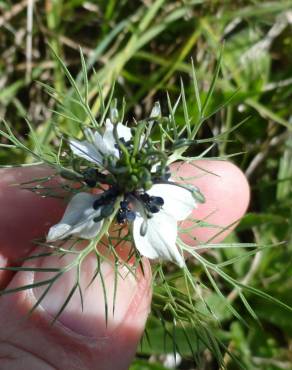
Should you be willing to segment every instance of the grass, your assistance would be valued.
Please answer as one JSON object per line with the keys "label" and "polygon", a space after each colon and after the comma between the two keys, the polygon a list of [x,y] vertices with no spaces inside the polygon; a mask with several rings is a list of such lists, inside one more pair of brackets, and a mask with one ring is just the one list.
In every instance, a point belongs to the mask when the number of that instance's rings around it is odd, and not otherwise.
{"label": "grass", "polygon": [[[160,100],[163,110],[167,109],[166,89],[173,106],[183,84],[185,93],[182,97],[183,103],[176,113],[178,121],[184,122],[192,117],[195,121],[202,115],[206,116],[231,97],[229,104],[207,120],[199,138],[228,131],[227,140],[220,141],[211,149],[210,156],[224,156],[243,152],[232,159],[246,174],[251,184],[252,200],[249,212],[227,242],[235,247],[214,249],[206,256],[218,264],[230,259],[237,262],[224,266],[224,270],[234,278],[292,306],[291,289],[291,224],[292,137],[291,107],[292,83],[291,66],[292,44],[289,23],[292,1],[232,1],[168,0],[131,1],[127,0],[93,1],[48,0],[34,2],[31,34],[26,2],[0,1],[1,49],[0,70],[0,113],[20,134],[24,143],[33,148],[34,142],[24,119],[27,115],[44,147],[54,139],[53,129],[56,123],[65,131],[78,135],[79,124],[89,117],[75,102],[76,90],[69,86],[61,67],[52,56],[49,46],[63,59],[77,82],[81,84],[83,75],[79,52],[81,46],[89,67],[93,65],[95,72],[90,71],[88,77],[88,91],[83,92],[94,115],[103,111],[110,97],[112,82],[116,80],[116,96],[126,96],[127,104],[126,116],[141,118],[149,112],[155,101]],[[246,292],[246,297],[242,298],[242,292],[233,288],[220,276],[215,280],[239,316],[221,307],[220,297],[206,289],[204,293],[209,306],[216,314],[221,327],[212,329],[222,346],[222,360],[228,370],[240,368],[234,355],[239,357],[244,369],[278,370],[291,368],[291,315],[281,307]],[[165,354],[173,352],[174,337],[176,348],[184,357],[177,369],[192,369],[194,358],[199,369],[217,369],[216,358],[221,356],[219,349],[212,354],[206,349],[211,338],[208,332],[211,328],[199,328],[206,342],[196,340],[188,327],[177,329],[158,303],[163,294],[158,284],[154,297],[153,311],[149,320],[145,337],[131,369],[164,369]],[[23,152],[0,149],[0,164],[29,162],[33,159]],[[240,258],[245,249],[238,243],[256,243],[261,246],[275,245],[284,241],[286,243],[273,248],[263,248],[256,254]],[[56,115],[56,93],[48,96],[37,80],[53,87],[65,108],[62,115]],[[211,85],[223,40],[224,54],[216,85]],[[181,278],[166,271],[166,277],[178,286],[182,283]],[[193,272],[198,276],[205,274],[204,265],[194,265]],[[191,82],[192,58],[196,69],[197,86]],[[249,120],[233,131],[234,125],[248,116]],[[207,272],[204,284],[212,284],[213,278]],[[191,108],[186,117],[185,105]],[[62,95],[66,86],[69,90],[68,94]],[[260,318],[261,326],[252,317]],[[208,95],[211,86],[215,93]]]}

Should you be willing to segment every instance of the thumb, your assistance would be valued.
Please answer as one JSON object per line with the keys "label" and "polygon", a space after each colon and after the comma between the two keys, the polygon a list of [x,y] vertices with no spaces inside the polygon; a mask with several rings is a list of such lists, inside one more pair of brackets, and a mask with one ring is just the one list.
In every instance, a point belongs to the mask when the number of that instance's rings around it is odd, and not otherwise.
{"label": "thumb", "polygon": [[[66,272],[54,283],[32,315],[26,315],[42,296],[48,285],[2,297],[0,307],[0,319],[1,331],[0,338],[4,344],[0,348],[0,356],[5,352],[4,362],[11,355],[14,361],[13,368],[48,369],[52,368],[77,370],[94,369],[100,370],[107,369],[127,369],[134,355],[148,315],[151,296],[150,281],[150,267],[147,261],[144,261],[143,275],[139,270],[136,277],[131,274],[125,266],[121,265],[117,275],[111,262],[101,262],[98,277],[88,286],[96,271],[96,256],[92,254],[86,257],[83,263],[80,278],[80,283],[84,304],[83,311],[79,290],[72,291],[77,277],[75,268]],[[16,274],[7,289],[11,289],[52,279],[57,272],[44,272],[22,271]],[[52,267],[61,267],[68,266],[72,260],[71,254],[61,258],[56,256],[46,257],[42,259],[34,259],[26,263],[25,267],[48,269]],[[71,298],[55,323],[51,325],[53,319],[57,314],[71,293]],[[108,319],[106,324],[106,311]]]}

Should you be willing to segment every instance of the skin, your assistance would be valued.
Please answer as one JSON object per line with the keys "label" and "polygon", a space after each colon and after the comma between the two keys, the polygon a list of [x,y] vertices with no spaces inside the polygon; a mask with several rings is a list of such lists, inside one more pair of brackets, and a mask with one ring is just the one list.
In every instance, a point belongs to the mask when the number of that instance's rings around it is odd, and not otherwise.
{"label": "skin", "polygon": [[[150,309],[151,297],[151,272],[149,260],[144,259],[144,275],[138,271],[136,279],[129,275],[121,266],[116,299],[115,312],[113,316],[113,299],[114,273],[110,263],[104,263],[101,267],[108,296],[109,316],[107,326],[104,319],[104,301],[101,280],[97,278],[90,288],[86,289],[96,266],[94,256],[89,256],[83,263],[81,282],[84,293],[84,312],[81,311],[80,296],[75,294],[57,322],[51,326],[52,318],[57,313],[74,282],[74,273],[68,272],[54,285],[40,306],[31,315],[27,314],[43,291],[43,287],[0,297],[0,361],[2,370],[26,369],[35,370],[67,369],[76,370],[94,369],[99,370],[127,370],[133,358]],[[44,176],[49,172],[47,168],[33,168],[1,170],[0,191],[1,206],[0,211],[1,226],[0,231],[0,266],[13,266],[22,264],[21,258],[35,252],[32,239],[43,237],[51,226],[60,220],[65,207],[64,202],[50,198],[42,198],[30,192],[11,185],[17,183]],[[218,235],[219,228],[202,228],[196,227],[192,232],[192,238],[182,234],[183,239],[192,245],[208,241],[219,242],[234,228],[235,224],[246,211],[249,201],[249,187],[243,174],[238,168],[229,162],[213,161],[199,161],[192,164],[176,165],[171,168],[175,176],[193,178],[187,182],[197,185],[206,198],[206,203],[194,210],[192,218],[202,218],[211,224],[218,224],[223,227],[233,226]],[[1,271],[0,286],[10,288],[33,283],[50,277],[52,273],[17,272],[13,274]],[[60,259],[51,257],[24,262],[25,266],[57,267],[70,262],[68,257]],[[184,222],[184,226],[188,226],[193,222],[189,220]]]}

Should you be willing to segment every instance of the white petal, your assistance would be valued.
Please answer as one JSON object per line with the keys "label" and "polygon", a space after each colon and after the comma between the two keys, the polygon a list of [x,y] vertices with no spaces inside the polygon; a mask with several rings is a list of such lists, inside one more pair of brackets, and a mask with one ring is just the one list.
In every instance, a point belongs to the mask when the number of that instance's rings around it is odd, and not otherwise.
{"label": "white petal", "polygon": [[117,148],[115,147],[116,145],[116,141],[114,137],[113,132],[114,127],[110,119],[107,119],[105,123],[105,131],[103,136],[103,140],[105,147],[106,145],[108,155],[111,154],[117,156],[115,157],[119,157],[119,152]]}
{"label": "white petal", "polygon": [[117,130],[118,136],[119,138],[123,138],[126,142],[127,141],[131,140],[132,137],[131,130],[130,128],[126,126],[119,122],[117,125]]}
{"label": "white petal", "polygon": [[93,195],[86,193],[77,193],[71,200],[68,205],[62,218],[59,223],[51,227],[47,237],[47,241],[53,241],[64,238],[70,235],[77,235],[82,238],[89,239],[95,236],[98,232],[101,226],[102,222],[94,222],[93,218],[99,215],[100,211],[93,208],[93,202],[100,197],[97,195]]}
{"label": "white petal", "polygon": [[161,164],[159,163],[154,164],[151,168],[151,173],[155,173]]}
{"label": "white petal", "polygon": [[190,191],[183,188],[175,185],[163,184],[154,184],[151,188],[147,193],[152,196],[158,196],[163,198],[164,202],[162,209],[164,212],[178,221],[183,220],[190,214],[197,204]]}
{"label": "white petal", "polygon": [[156,118],[161,117],[161,107],[159,101],[157,101],[155,102],[150,114],[150,118]]}
{"label": "white petal", "polygon": [[102,163],[102,154],[100,153],[95,145],[87,141],[78,141],[73,139],[69,141],[69,144],[71,149],[74,154],[91,162],[98,163]]}
{"label": "white petal", "polygon": [[98,152],[102,154],[106,153],[107,148],[106,147],[104,143],[102,135],[97,131],[93,132],[90,128],[85,128],[84,131],[85,136],[88,142],[93,144]]}
{"label": "white petal", "polygon": [[[113,133],[114,127],[110,119],[107,119],[105,123],[105,131],[103,136],[103,140],[105,145],[107,148],[108,154],[112,154],[116,156],[117,157],[119,157],[119,152],[117,148],[116,147],[116,141]],[[131,129],[121,123],[117,123],[117,132],[119,139],[123,138],[125,141],[129,141],[132,137],[131,133]]]}
{"label": "white petal", "polygon": [[171,261],[177,264],[181,267],[183,267],[185,263],[183,258],[179,252],[176,245],[177,231],[177,223],[175,219],[166,214],[162,210],[151,218],[147,220],[147,230],[145,236],[142,236],[140,232],[142,224],[145,221],[138,211],[133,226],[133,236],[136,247],[142,255],[148,258],[153,259],[159,258],[167,261]]}
{"label": "white petal", "polygon": [[94,139],[94,143],[97,150],[103,154],[107,155],[108,154],[107,147],[104,142],[104,140],[102,136],[96,131],[93,136]]}

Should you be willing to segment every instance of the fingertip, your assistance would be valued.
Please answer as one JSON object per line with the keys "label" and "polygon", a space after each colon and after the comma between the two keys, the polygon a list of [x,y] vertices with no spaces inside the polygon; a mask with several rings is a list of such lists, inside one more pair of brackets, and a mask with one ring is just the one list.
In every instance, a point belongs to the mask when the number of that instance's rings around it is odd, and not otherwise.
{"label": "fingertip", "polygon": [[[180,235],[187,244],[194,245],[210,241],[213,243],[222,241],[235,227],[237,223],[246,212],[250,199],[250,189],[246,178],[242,171],[235,165],[228,161],[217,161],[201,160],[190,163],[175,164],[174,169],[175,175],[187,179],[186,181],[198,187],[204,195],[206,200],[204,204],[199,204],[197,209],[193,211],[191,216],[192,220],[190,218],[182,223],[182,228],[191,228],[191,232]],[[197,223],[201,220],[208,224],[208,227],[202,227]]]}

